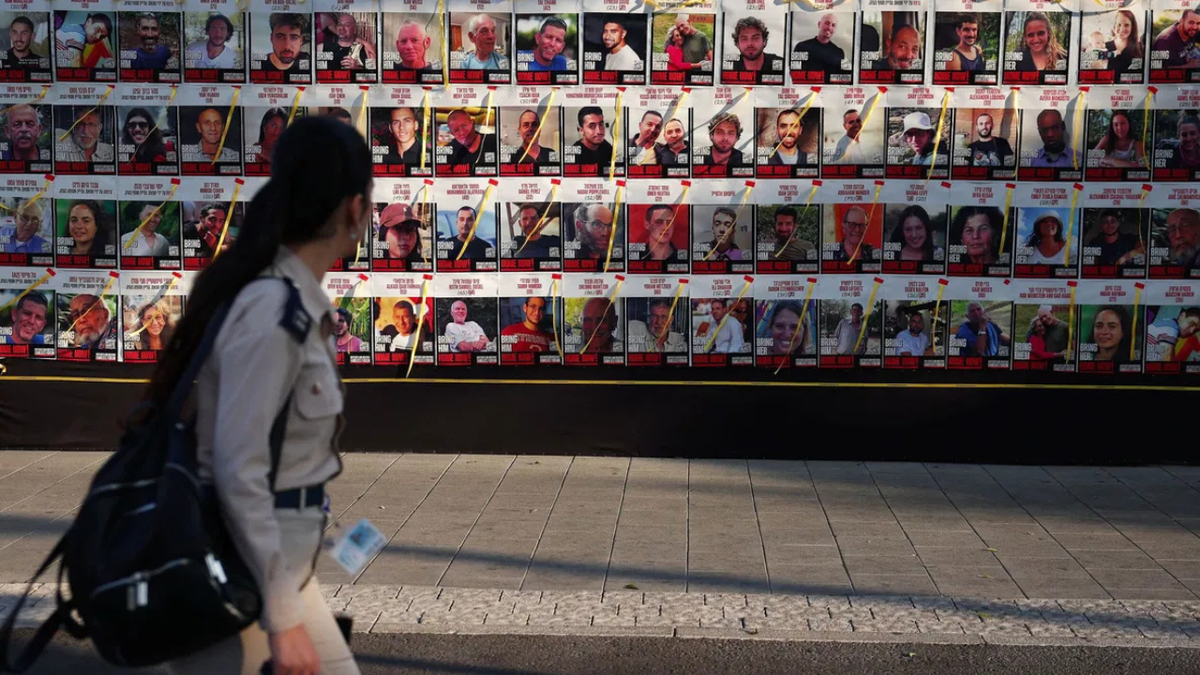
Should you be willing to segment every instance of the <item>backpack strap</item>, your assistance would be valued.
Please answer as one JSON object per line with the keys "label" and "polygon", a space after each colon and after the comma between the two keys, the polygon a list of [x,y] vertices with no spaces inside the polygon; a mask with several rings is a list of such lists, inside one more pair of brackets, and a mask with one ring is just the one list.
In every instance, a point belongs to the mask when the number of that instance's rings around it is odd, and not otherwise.
{"label": "backpack strap", "polygon": [[[311,315],[304,309],[298,289],[290,279],[281,276],[288,286],[288,296],[279,325],[298,343],[303,344],[307,338],[314,321]],[[274,420],[269,435],[270,463],[268,478],[271,493],[275,492],[277,474],[281,459],[283,442],[286,434],[287,423],[296,384],[299,378],[300,369],[296,368],[296,376],[292,379],[284,405]]]}
{"label": "backpack strap", "polygon": [[[37,570],[3,624],[0,628],[0,671],[8,673],[22,673],[30,668],[63,624],[68,620],[71,609],[70,604],[63,599],[60,591],[57,595],[57,607],[48,619],[41,625],[25,647],[17,656],[14,662],[10,659],[9,650],[17,618],[36,582],[63,554],[67,538],[72,533],[69,528]],[[60,571],[59,575],[61,584],[62,569],[60,561]],[[71,624],[79,625],[72,620]]]}

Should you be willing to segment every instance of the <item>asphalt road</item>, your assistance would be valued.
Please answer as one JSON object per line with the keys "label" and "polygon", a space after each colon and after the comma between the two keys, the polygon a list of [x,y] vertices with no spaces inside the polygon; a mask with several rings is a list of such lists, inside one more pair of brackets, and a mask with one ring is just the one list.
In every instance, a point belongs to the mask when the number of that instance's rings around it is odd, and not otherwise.
{"label": "asphalt road", "polygon": [[[931,645],[666,638],[436,635],[430,634],[355,635],[354,646],[363,675],[411,675],[420,674],[485,675],[696,675],[711,673],[734,675],[796,674],[815,675],[881,674],[890,675],[955,675],[1016,674],[1091,675],[1200,673],[1200,649],[1102,647],[1022,647],[979,645]],[[41,675],[94,675],[165,674],[165,669],[126,670],[108,666],[79,644],[67,638],[57,640],[30,673]]]}

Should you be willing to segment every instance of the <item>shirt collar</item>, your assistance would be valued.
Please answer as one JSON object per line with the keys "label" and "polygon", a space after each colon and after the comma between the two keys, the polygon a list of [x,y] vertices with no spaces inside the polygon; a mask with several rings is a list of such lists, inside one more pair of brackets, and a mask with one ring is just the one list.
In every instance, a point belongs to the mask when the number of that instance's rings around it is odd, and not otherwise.
{"label": "shirt collar", "polygon": [[290,279],[296,286],[300,293],[301,300],[305,310],[312,316],[315,322],[319,325],[322,318],[328,315],[332,321],[334,309],[320,282],[298,256],[287,247],[280,247],[275,259],[273,267],[277,275]]}

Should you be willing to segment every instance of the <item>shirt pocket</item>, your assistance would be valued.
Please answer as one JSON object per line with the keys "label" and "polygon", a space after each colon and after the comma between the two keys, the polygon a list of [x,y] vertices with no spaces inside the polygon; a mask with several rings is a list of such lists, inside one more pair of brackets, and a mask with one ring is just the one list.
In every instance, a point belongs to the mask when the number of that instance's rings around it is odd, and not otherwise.
{"label": "shirt pocket", "polygon": [[323,354],[305,361],[298,379],[295,394],[295,408],[298,415],[307,421],[316,421],[335,416],[343,411],[343,398],[337,373],[332,364]]}

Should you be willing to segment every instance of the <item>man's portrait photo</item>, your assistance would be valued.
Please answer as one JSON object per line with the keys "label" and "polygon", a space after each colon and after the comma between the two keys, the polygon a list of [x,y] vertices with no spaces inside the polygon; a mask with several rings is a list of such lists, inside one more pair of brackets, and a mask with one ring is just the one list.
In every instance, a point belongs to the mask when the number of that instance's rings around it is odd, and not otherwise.
{"label": "man's portrait photo", "polygon": [[401,107],[371,107],[370,112],[370,130],[372,154],[375,176],[433,176],[434,156],[429,130],[425,128],[424,109],[420,107],[405,106]]}
{"label": "man's portrait photo", "polygon": [[563,204],[564,231],[563,254],[565,271],[612,272],[625,271],[625,218],[616,219],[612,203],[592,202],[571,202]]}
{"label": "man's portrait photo", "polygon": [[497,13],[450,12],[450,70],[449,77],[451,83],[478,84],[507,84],[512,81],[510,56],[512,52],[511,32],[513,15]]}
{"label": "man's portrait photo", "polygon": [[1003,15],[999,12],[963,12],[937,11],[935,15],[933,29],[933,84],[938,85],[996,85],[998,81],[1001,48],[1000,35]]}
{"label": "man's portrait photo", "polygon": [[855,50],[855,32],[856,14],[852,11],[831,11],[818,12],[796,11],[791,12],[793,46],[790,51],[790,67],[793,82],[797,84],[851,84],[853,80],[853,65]]}
{"label": "man's portrait photo", "polygon": [[53,108],[49,105],[17,104],[0,113],[0,173],[18,173],[51,172],[54,122],[52,115]]}
{"label": "man's portrait photo", "polygon": [[505,176],[557,176],[562,174],[560,145],[562,137],[560,119],[561,109],[557,106],[544,110],[537,106],[523,107],[500,108],[500,175]]}
{"label": "man's portrait photo", "polygon": [[49,21],[49,14],[45,12],[22,12],[0,11],[0,71],[6,82],[38,82],[47,83],[52,80],[52,69]]}
{"label": "man's portrait photo", "polygon": [[250,79],[252,83],[273,84],[312,84],[312,52],[309,29],[312,15],[307,13],[285,12],[252,15],[250,41]]}
{"label": "man's portrait photo", "polygon": [[624,176],[625,165],[622,151],[617,146],[620,140],[613,137],[611,128],[616,118],[616,110],[611,106],[590,105],[581,107],[568,107],[563,109],[564,123],[564,176],[608,176],[611,171],[616,176]]}
{"label": "man's portrait photo", "polygon": [[923,84],[925,65],[925,12],[865,10],[862,14],[862,34],[860,50],[860,84]]}
{"label": "man's portrait photo", "polygon": [[119,58],[120,78],[122,82],[149,82],[178,83],[182,81],[181,14],[176,12],[121,11],[119,15]]}
{"label": "man's portrait photo", "polygon": [[1006,109],[959,108],[954,111],[953,146],[951,150],[951,177],[957,179],[969,179],[1012,180],[1016,174],[1019,121],[1019,110]]}
{"label": "man's portrait photo", "polygon": [[382,36],[380,41],[382,81],[387,84],[442,84],[444,80],[442,53],[444,45],[443,27],[436,14],[397,12],[383,12]]}
{"label": "man's portrait photo", "polygon": [[187,82],[198,83],[240,83],[245,81],[245,13],[232,11],[229,15],[217,12],[185,12],[184,17],[184,29],[186,45],[184,53],[184,77]]}
{"label": "man's portrait photo", "polygon": [[716,113],[707,119],[697,118],[693,132],[693,171],[696,177],[719,178],[750,177],[754,175],[755,130],[753,126],[755,121],[753,108],[748,100]]}
{"label": "man's portrait photo", "polygon": [[434,113],[437,130],[434,149],[437,165],[437,174],[445,176],[497,176],[498,146],[496,134],[497,114],[495,108],[466,107],[451,108],[437,108]]}
{"label": "man's portrait photo", "polygon": [[609,14],[588,12],[583,15],[583,83],[588,84],[646,84],[646,67],[649,42],[647,31],[647,19],[641,14]]}
{"label": "man's portrait photo", "polygon": [[181,165],[182,175],[239,175],[241,171],[243,137],[242,130],[241,109],[227,106],[180,106],[179,111],[180,121]]}
{"label": "man's portrait photo", "polygon": [[570,85],[579,83],[578,53],[578,14],[517,14],[515,27],[517,84],[534,85],[546,85],[557,84]]}
{"label": "man's portrait photo", "polygon": [[[754,13],[726,12],[723,17],[725,28],[721,74],[721,83],[733,85],[752,85],[757,84],[780,85],[784,83],[785,60],[783,55],[786,45],[784,41],[786,23],[775,19],[782,19],[784,15]],[[774,41],[770,40],[774,31]]]}
{"label": "man's portrait photo", "polygon": [[117,21],[115,12],[58,11],[54,12],[55,30],[56,80],[63,81],[115,82],[117,78],[117,39],[115,33]]}
{"label": "man's portrait photo", "polygon": [[314,32],[313,41],[316,46],[315,66],[318,83],[355,83],[362,84],[377,82],[378,47],[377,26],[378,15],[374,12],[319,12],[314,15]]}
{"label": "man's portrait photo", "polygon": [[62,174],[82,174],[93,173],[116,174],[115,134],[114,125],[115,110],[112,106],[72,105],[55,106],[55,172]]}
{"label": "man's portrait photo", "polygon": [[760,107],[755,109],[756,119],[756,134],[757,175],[761,178],[818,178],[821,155],[821,109],[812,106],[801,116],[801,109],[794,107],[780,108]]}

